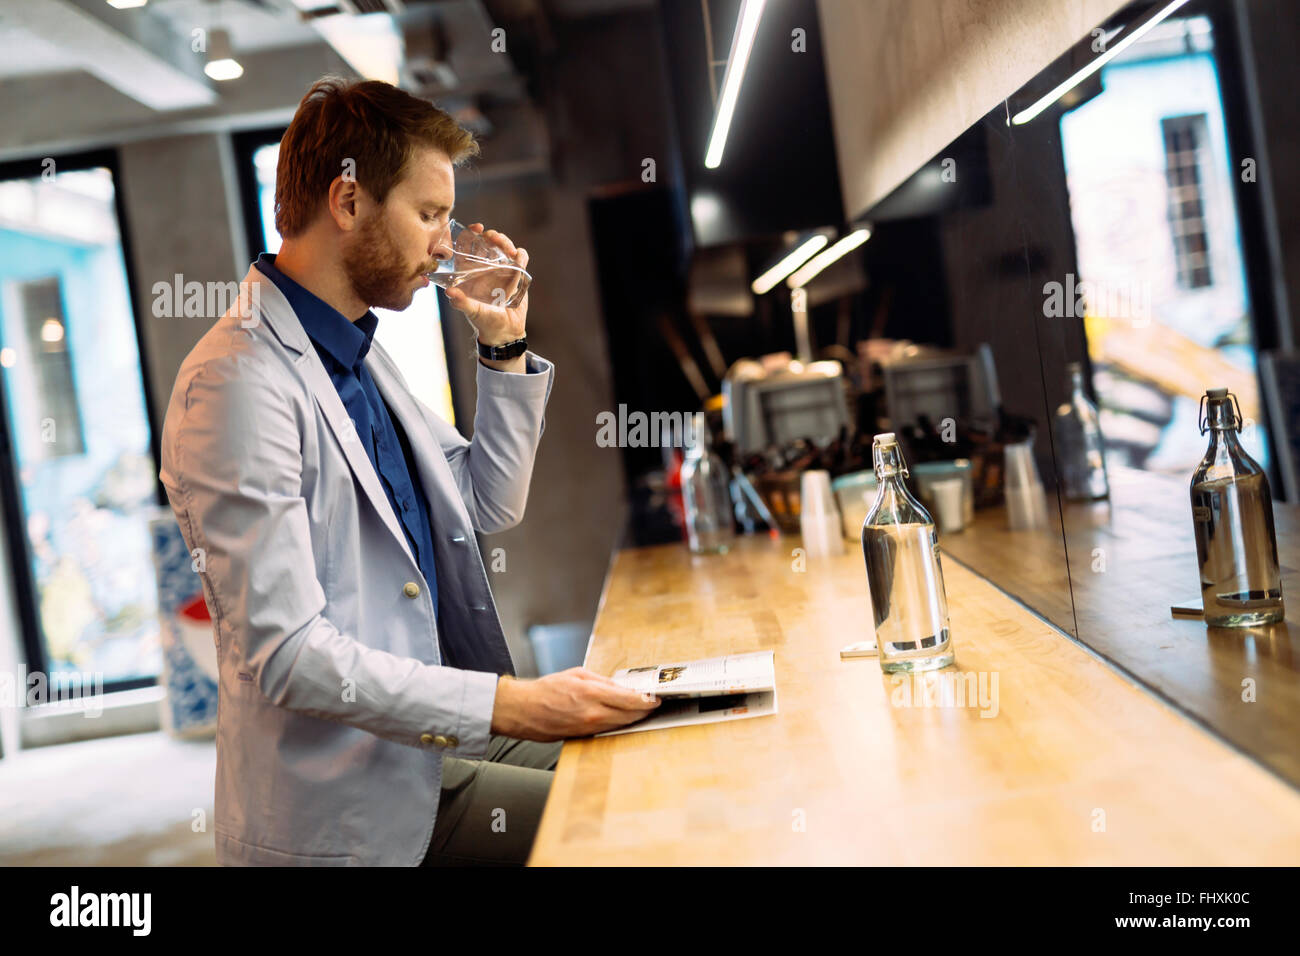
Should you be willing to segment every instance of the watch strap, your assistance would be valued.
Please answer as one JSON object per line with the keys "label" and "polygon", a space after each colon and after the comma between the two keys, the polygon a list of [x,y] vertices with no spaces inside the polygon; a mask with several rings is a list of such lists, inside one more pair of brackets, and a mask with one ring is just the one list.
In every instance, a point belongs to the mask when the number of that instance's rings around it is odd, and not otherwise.
{"label": "watch strap", "polygon": [[488,360],[497,361],[514,358],[527,352],[527,340],[525,336],[511,342],[493,346],[486,345],[481,342],[477,342],[478,355]]}

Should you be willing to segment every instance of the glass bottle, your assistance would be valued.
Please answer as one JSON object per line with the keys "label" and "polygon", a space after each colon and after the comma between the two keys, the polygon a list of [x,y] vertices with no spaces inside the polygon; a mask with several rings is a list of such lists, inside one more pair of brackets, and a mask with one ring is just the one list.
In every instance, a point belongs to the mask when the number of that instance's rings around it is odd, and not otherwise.
{"label": "glass bottle", "polygon": [[1070,378],[1071,393],[1068,400],[1059,406],[1054,417],[1054,426],[1065,494],[1069,500],[1096,500],[1108,497],[1108,484],[1104,460],[1104,445],[1097,408],[1087,396],[1084,386],[1082,363],[1072,362],[1065,367]]}
{"label": "glass bottle", "polygon": [[1203,407],[1197,421],[1202,434],[1210,432],[1209,446],[1191,481],[1191,499],[1205,623],[1212,626],[1247,627],[1281,621],[1284,616],[1280,569],[1270,489],[1266,473],[1243,449],[1237,436],[1241,425],[1240,410],[1226,388],[1209,389],[1201,400]]}
{"label": "glass bottle", "polygon": [[689,443],[681,468],[681,483],[689,548],[696,553],[726,553],[734,541],[733,506],[730,490],[730,473],[711,446],[711,437],[705,413],[694,413]]}
{"label": "glass bottle", "polygon": [[879,659],[885,672],[934,670],[953,663],[948,612],[935,525],[922,505],[909,493],[902,479],[909,474],[894,433],[875,435],[873,455],[879,487],[876,499],[863,524],[861,538],[873,610]]}

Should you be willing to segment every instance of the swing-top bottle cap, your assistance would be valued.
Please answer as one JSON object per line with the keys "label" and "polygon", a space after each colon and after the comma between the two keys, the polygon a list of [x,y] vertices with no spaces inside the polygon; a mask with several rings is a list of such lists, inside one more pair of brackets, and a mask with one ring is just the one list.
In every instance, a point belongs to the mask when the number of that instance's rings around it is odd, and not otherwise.
{"label": "swing-top bottle cap", "polygon": [[1209,388],[1200,401],[1198,412],[1198,428],[1201,434],[1211,429],[1240,431],[1243,423],[1238,405],[1234,408],[1234,398],[1226,387]]}
{"label": "swing-top bottle cap", "polygon": [[872,453],[873,461],[873,469],[879,481],[888,475],[900,474],[907,478],[910,474],[894,432],[875,434]]}

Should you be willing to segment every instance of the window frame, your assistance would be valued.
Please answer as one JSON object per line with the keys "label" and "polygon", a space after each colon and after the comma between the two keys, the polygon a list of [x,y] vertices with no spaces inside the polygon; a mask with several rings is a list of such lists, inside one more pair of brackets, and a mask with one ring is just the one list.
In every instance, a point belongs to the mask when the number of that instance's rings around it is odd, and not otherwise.
{"label": "window frame", "polygon": [[[119,151],[115,149],[95,149],[0,161],[0,181],[39,178],[51,158],[58,173],[107,167],[114,184],[114,212],[117,219],[129,310],[135,334],[153,470],[155,505],[166,505],[165,491],[159,478],[161,429],[149,371],[152,367],[138,297],[130,224],[123,197],[125,185],[121,171]],[[26,520],[14,440],[10,427],[9,404],[4,388],[0,388],[0,485],[5,527],[5,545],[11,570],[22,647],[25,658],[23,694],[25,699],[30,674],[40,672],[48,681],[51,674],[39,617],[36,585],[32,571],[30,545],[25,534]],[[102,694],[158,686],[162,675],[103,681]],[[78,686],[75,693],[54,697],[52,686],[50,700],[66,701],[81,698],[92,688]]]}

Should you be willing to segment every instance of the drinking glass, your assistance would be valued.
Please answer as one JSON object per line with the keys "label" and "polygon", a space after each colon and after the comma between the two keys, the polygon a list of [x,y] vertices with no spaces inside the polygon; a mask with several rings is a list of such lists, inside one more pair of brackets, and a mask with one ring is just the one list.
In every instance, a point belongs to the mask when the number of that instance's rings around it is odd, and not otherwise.
{"label": "drinking glass", "polygon": [[471,298],[489,305],[511,308],[518,306],[526,295],[531,281],[531,275],[507,255],[504,251],[482,235],[452,219],[449,223],[452,257],[440,261],[435,270],[426,274],[432,283],[444,289],[459,288]]}

